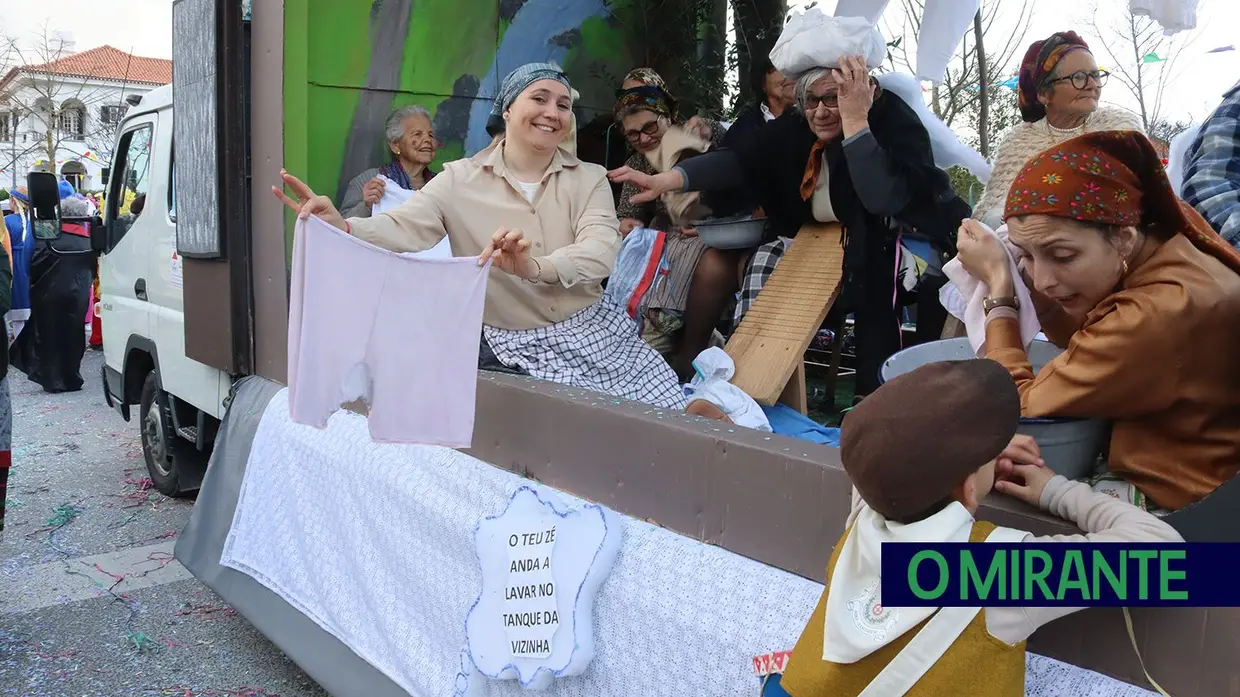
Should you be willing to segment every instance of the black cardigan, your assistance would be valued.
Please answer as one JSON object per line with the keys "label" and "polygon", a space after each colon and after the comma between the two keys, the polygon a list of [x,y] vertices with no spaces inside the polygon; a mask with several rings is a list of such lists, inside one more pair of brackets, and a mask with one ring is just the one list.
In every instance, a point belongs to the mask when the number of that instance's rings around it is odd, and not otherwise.
{"label": "black cardigan", "polygon": [[[912,109],[891,92],[879,92],[869,112],[869,130],[827,145],[832,208],[847,232],[846,266],[849,285],[857,284],[879,272],[893,273],[895,246],[889,218],[919,231],[947,253],[954,253],[954,234],[962,219],[970,216],[970,208],[952,191],[947,173],[935,166],[928,133]],[[752,204],[761,206],[768,217],[767,238],[794,237],[802,225],[812,220],[811,201],[801,200],[800,185],[812,147],[817,139],[802,113],[790,110],[760,129],[746,131],[724,141],[724,148],[681,163],[688,191],[717,191],[742,187],[751,192]],[[858,273],[863,267],[871,269],[872,273]],[[888,287],[892,281],[879,282],[880,287]]]}

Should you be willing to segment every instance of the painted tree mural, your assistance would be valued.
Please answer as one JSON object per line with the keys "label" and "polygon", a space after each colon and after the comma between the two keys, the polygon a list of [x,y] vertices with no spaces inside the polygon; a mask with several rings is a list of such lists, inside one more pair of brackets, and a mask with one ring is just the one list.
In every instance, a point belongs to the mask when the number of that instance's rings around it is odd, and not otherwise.
{"label": "painted tree mural", "polygon": [[603,162],[623,154],[623,140],[610,126],[609,112],[621,77],[632,68],[647,65],[660,71],[683,102],[692,108],[712,101],[700,87],[703,70],[717,70],[722,85],[722,58],[700,50],[710,36],[723,30],[717,23],[727,0],[285,0],[285,161],[290,170],[305,172],[313,189],[340,195],[351,177],[386,160],[382,122],[395,107],[418,103],[431,110],[441,147],[436,165],[477,152],[489,142],[484,128],[498,84],[508,72],[526,62],[554,60],[563,66],[582,97],[577,106],[579,153],[584,159]]}

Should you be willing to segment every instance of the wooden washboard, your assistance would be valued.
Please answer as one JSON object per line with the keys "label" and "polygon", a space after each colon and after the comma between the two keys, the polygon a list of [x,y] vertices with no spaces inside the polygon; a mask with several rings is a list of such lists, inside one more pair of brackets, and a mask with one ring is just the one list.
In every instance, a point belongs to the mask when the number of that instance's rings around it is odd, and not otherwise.
{"label": "wooden washboard", "polygon": [[725,347],[726,351],[735,363],[736,373],[731,381],[762,405],[771,406],[778,402],[787,389],[791,397],[784,400],[805,413],[804,354],[836,299],[842,286],[844,250],[841,225],[812,223],[803,226]]}

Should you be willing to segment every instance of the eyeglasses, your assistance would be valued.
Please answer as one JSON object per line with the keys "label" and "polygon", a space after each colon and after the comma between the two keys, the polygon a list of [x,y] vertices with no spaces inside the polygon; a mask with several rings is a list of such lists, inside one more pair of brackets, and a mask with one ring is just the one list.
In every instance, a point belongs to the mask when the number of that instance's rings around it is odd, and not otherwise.
{"label": "eyeglasses", "polygon": [[643,135],[652,138],[658,133],[660,119],[654,119],[638,129],[630,130],[625,131],[623,135],[628,142],[633,143],[637,143]]}
{"label": "eyeglasses", "polygon": [[1104,70],[1091,71],[1093,72],[1078,71],[1068,76],[1052,79],[1047,81],[1047,86],[1069,80],[1075,89],[1082,90],[1088,86],[1088,82],[1091,78],[1100,87],[1105,85],[1110,73]]}
{"label": "eyeglasses", "polygon": [[819,96],[820,95],[807,94],[805,98],[804,110],[808,113],[812,113],[818,109],[820,105],[824,105],[829,109],[834,109],[838,108],[838,93],[832,93]]}

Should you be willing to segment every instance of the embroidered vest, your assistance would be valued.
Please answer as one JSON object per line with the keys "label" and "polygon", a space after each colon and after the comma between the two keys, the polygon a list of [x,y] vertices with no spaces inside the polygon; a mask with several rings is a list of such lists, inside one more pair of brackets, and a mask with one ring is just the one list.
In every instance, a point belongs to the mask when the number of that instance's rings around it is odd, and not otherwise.
{"label": "embroidered vest", "polygon": [[[983,693],[996,697],[1023,697],[1025,680],[1025,641],[1013,647],[988,634],[984,608],[944,654],[907,693],[905,697],[953,697]],[[796,645],[780,684],[792,697],[854,697],[862,692],[879,673],[908,643],[929,619],[860,661],[850,664],[837,664],[822,659],[826,601],[838,556],[851,529],[844,533],[833,551],[827,570],[827,586]],[[970,543],[984,542],[996,526],[985,522],[974,522],[970,534]]]}

